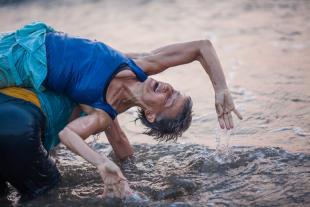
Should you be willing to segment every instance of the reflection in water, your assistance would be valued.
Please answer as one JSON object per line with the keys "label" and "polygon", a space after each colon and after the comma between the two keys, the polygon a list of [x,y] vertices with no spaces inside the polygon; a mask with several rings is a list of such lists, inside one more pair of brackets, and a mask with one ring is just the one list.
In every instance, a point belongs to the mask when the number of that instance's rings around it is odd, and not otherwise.
{"label": "reflection in water", "polygon": [[[58,165],[63,177],[61,184],[45,196],[21,206],[113,206],[208,206],[296,206],[310,204],[310,155],[301,153],[289,153],[279,148],[264,148],[234,147],[229,150],[229,159],[223,159],[219,153],[206,147],[197,145],[164,144],[150,145],[135,145],[136,157],[136,166],[126,165],[125,174],[130,181],[132,188],[141,193],[134,198],[123,201],[116,199],[107,199],[103,200],[99,197],[103,190],[103,185],[98,174],[96,173],[96,169],[62,147],[57,153],[59,161]],[[91,145],[102,153],[107,153],[111,150],[107,144],[97,143]],[[9,201],[0,201],[1,207],[5,204],[11,206],[18,197],[14,191],[9,197]]]}

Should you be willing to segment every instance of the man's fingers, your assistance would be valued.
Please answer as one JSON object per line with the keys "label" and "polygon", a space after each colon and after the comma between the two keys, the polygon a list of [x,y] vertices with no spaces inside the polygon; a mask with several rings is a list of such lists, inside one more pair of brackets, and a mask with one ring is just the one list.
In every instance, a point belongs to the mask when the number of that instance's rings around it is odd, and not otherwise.
{"label": "man's fingers", "polygon": [[123,198],[125,194],[125,189],[123,184],[121,183],[116,183],[112,184],[105,184],[104,187],[104,191],[102,195],[102,197],[116,197]]}
{"label": "man's fingers", "polygon": [[233,119],[231,113],[228,113],[228,118],[230,125],[231,130],[233,127],[234,129]]}
{"label": "man's fingers", "polygon": [[122,190],[122,197],[127,197],[132,195],[133,193],[132,189],[130,188],[128,182],[124,181],[121,182],[123,192]]}
{"label": "man's fingers", "polygon": [[117,170],[117,175],[118,175],[120,179],[118,180],[123,180],[127,181],[126,177],[122,174],[121,170],[119,170],[118,172]]}
{"label": "man's fingers", "polygon": [[244,119],[243,118],[242,116],[237,109],[233,109],[233,111],[240,120]]}
{"label": "man's fingers", "polygon": [[224,121],[223,116],[219,116],[221,117],[218,117],[218,121],[221,128],[222,129],[226,128],[225,127],[225,125]]}
{"label": "man's fingers", "polygon": [[120,192],[120,197],[122,198],[126,197],[126,192],[125,185],[124,181],[121,181],[118,185]]}
{"label": "man's fingers", "polygon": [[224,112],[223,108],[221,104],[217,103],[216,105],[215,103],[215,106],[218,117],[222,116]]}
{"label": "man's fingers", "polygon": [[103,198],[107,197],[109,193],[109,189],[107,184],[104,185],[104,190],[102,196]]}
{"label": "man's fingers", "polygon": [[230,125],[228,117],[228,114],[226,113],[222,116],[224,116],[224,120],[226,128],[227,129],[229,130],[230,129]]}
{"label": "man's fingers", "polygon": [[122,190],[120,184],[119,186],[119,182],[118,184],[114,184],[113,187],[113,192],[116,197],[121,198],[121,192]]}

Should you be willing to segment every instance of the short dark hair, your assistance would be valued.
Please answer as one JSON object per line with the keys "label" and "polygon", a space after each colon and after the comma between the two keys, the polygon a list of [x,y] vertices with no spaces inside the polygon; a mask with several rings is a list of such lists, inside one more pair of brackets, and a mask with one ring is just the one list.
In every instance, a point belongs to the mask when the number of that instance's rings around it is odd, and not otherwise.
{"label": "short dark hair", "polygon": [[154,137],[155,140],[162,141],[166,141],[166,142],[171,140],[175,142],[177,141],[178,137],[180,137],[183,133],[185,131],[188,129],[191,123],[192,119],[192,101],[190,97],[188,97],[185,102],[183,106],[183,108],[180,114],[179,114],[174,118],[167,118],[163,117],[155,118],[157,119],[153,122],[149,122],[146,117],[145,112],[142,108],[138,108],[138,118],[135,120],[140,120],[143,125],[146,126],[146,130],[143,133]]}

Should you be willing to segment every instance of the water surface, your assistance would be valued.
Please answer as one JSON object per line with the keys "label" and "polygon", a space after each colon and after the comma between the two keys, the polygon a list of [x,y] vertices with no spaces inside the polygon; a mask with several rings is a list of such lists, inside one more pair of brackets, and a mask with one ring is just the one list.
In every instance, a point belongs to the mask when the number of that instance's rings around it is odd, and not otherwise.
{"label": "water surface", "polygon": [[[305,206],[310,203],[310,155],[303,153],[289,153],[279,148],[232,147],[228,153],[221,154],[204,146],[196,145],[164,144],[152,145],[143,144],[135,145],[136,157],[136,166],[126,166],[125,173],[133,189],[144,194],[148,199],[148,201],[137,202],[133,201],[124,202],[114,199],[103,200],[98,197],[103,191],[103,185],[96,169],[63,147],[58,152],[58,165],[62,175],[62,182],[53,190],[43,197],[25,204],[17,204],[18,196],[13,190],[8,201],[0,201],[1,206],[40,206],[44,207],[53,206],[138,206],[227,206]],[[109,145],[102,143],[92,143],[93,148],[102,153],[107,153],[111,151]]]}

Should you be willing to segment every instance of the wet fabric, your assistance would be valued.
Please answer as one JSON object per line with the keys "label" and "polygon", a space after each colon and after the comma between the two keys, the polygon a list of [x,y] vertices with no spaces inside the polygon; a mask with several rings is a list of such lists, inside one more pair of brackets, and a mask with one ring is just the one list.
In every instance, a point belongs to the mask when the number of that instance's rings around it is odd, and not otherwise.
{"label": "wet fabric", "polygon": [[48,71],[46,80],[44,82],[44,86],[51,90],[66,94],[71,98],[78,103],[85,104],[105,111],[114,119],[118,112],[108,104],[105,97],[107,88],[114,75],[126,66],[128,66],[136,75],[140,81],[145,81],[147,78],[146,74],[130,59],[118,51],[103,43],[81,38],[69,36],[67,34],[56,32],[51,32],[46,35],[46,41],[47,61]]}
{"label": "wet fabric", "polygon": [[41,108],[40,102],[35,93],[29,90],[18,87],[10,87],[6,88],[2,88],[0,89],[0,93],[6,94],[6,95],[15,97],[16,98],[22,99],[26,101],[28,101],[32,103],[38,107]]}
{"label": "wet fabric", "polygon": [[42,92],[36,92],[37,96],[40,101],[41,107],[45,115],[46,115],[47,123],[45,135],[45,139],[43,140],[43,144],[46,150],[50,150],[57,146],[60,142],[58,134],[68,123],[72,113],[77,104],[65,95],[56,93],[52,91],[46,90]]}
{"label": "wet fabric", "polygon": [[60,174],[54,162],[53,162],[44,148],[41,141],[41,136],[44,136],[45,120],[44,114],[33,104],[29,102],[2,94],[0,94],[0,167],[0,181],[1,191],[4,192],[6,187],[5,182],[8,182],[16,188],[22,195],[23,199],[32,199],[45,193],[59,182],[60,178]]}
{"label": "wet fabric", "polygon": [[46,119],[46,125],[45,136],[43,141],[43,145],[47,151],[52,149],[60,143],[59,137],[58,135],[61,130],[67,125],[70,118],[73,110],[77,105],[77,104],[72,101],[67,97],[61,94],[58,94],[51,91],[46,90],[43,92],[37,92],[35,93],[29,90],[21,88],[13,87],[8,88],[0,89],[0,92],[9,96],[25,100],[30,102],[34,104],[42,110],[45,115]]}
{"label": "wet fabric", "polygon": [[0,33],[0,89],[8,86],[16,86],[29,87],[33,88],[37,90],[42,89],[41,85],[45,78],[47,73],[46,57],[45,38],[46,33],[49,32],[54,31],[52,28],[43,23],[38,22],[36,23],[28,24],[22,28],[10,33]]}

